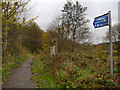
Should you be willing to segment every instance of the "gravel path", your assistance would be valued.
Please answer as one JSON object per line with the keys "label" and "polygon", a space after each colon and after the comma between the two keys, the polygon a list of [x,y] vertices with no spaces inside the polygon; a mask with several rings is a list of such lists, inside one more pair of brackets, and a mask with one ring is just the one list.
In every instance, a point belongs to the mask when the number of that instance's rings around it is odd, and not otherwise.
{"label": "gravel path", "polygon": [[32,74],[30,66],[31,66],[32,60],[34,57],[35,56],[33,56],[29,58],[25,61],[17,68],[14,70],[13,69],[13,74],[9,76],[8,80],[3,84],[3,88],[36,88],[32,83]]}

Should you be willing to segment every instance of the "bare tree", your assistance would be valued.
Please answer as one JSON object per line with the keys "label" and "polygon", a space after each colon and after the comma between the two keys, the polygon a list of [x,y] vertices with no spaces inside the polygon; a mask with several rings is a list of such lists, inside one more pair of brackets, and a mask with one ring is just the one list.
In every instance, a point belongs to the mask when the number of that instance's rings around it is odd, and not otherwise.
{"label": "bare tree", "polygon": [[[113,42],[115,42],[116,47],[118,45],[118,41],[120,41],[120,24],[115,24],[112,28],[112,38]],[[105,39],[104,37],[105,41],[109,41],[109,31],[106,32],[106,36]]]}
{"label": "bare tree", "polygon": [[[117,24],[113,26],[112,29],[112,38],[114,42],[117,42],[119,39],[120,34],[120,30],[119,29],[120,25],[117,25]],[[109,40],[109,31],[107,31],[106,34],[105,40]]]}

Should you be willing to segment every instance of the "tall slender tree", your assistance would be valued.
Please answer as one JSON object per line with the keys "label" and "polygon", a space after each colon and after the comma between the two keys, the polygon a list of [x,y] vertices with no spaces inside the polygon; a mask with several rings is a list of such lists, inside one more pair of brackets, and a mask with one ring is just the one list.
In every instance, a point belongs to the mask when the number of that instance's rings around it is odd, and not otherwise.
{"label": "tall slender tree", "polygon": [[82,42],[86,41],[86,40],[89,36],[89,29],[87,25],[87,24],[89,21],[90,20],[86,19],[85,15],[86,15],[85,11],[87,10],[87,7],[83,7],[77,0],[75,4],[73,2],[69,1],[64,5],[62,12],[62,20],[64,23],[64,31],[66,31],[67,37],[68,38],[72,39],[73,43],[72,48],[73,51],[74,42]]}

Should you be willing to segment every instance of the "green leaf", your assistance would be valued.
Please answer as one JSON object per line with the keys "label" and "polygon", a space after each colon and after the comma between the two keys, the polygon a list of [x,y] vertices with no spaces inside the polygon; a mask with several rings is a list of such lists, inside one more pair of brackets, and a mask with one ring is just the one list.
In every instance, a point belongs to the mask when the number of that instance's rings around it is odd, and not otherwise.
{"label": "green leaf", "polygon": [[9,27],[5,27],[5,31],[8,31],[10,28]]}

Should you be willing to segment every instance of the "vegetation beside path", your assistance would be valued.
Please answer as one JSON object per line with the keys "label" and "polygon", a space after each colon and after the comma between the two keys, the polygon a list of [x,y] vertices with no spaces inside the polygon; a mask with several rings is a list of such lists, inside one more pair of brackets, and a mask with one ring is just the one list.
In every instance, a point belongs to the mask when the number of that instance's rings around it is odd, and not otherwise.
{"label": "vegetation beside path", "polygon": [[108,57],[104,57],[102,54],[103,58],[101,59],[94,56],[93,58],[88,57],[87,53],[85,53],[82,55],[76,52],[77,53],[59,53],[59,55],[57,57],[55,56],[51,58],[49,55],[50,54],[46,54],[42,53],[42,54],[36,56],[34,60],[31,69],[32,67],[32,71],[33,75],[32,78],[34,82],[35,83],[36,83],[39,88],[97,88],[113,88],[120,87],[119,84],[118,61],[118,57],[116,56],[114,56],[114,75],[112,79],[112,77],[109,70],[110,70],[109,65],[109,54]]}

